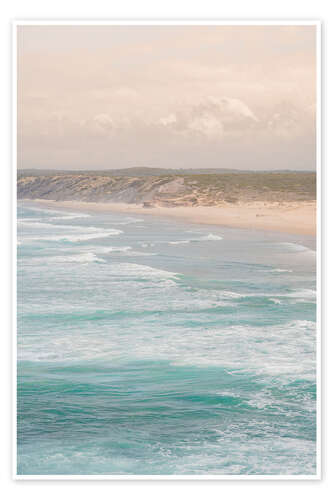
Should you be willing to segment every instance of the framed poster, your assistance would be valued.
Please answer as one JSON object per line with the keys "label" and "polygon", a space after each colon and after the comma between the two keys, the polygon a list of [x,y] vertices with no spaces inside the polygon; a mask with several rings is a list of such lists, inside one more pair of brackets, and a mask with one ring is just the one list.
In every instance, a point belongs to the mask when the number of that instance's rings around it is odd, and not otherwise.
{"label": "framed poster", "polygon": [[17,309],[17,335],[15,341],[16,406],[15,465],[16,479],[273,479],[320,479],[320,268],[320,60],[320,25],[316,22],[181,22],[22,22],[15,25],[14,95],[17,175]]}

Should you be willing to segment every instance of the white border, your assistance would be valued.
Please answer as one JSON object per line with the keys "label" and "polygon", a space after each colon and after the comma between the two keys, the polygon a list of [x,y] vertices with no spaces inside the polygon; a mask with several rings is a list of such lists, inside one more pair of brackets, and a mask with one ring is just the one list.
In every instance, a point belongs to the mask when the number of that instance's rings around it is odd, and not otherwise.
{"label": "white border", "polygon": [[317,421],[317,473],[321,479],[322,469],[322,368],[323,370],[322,361],[322,203],[323,201],[321,196],[322,190],[322,158],[321,154],[322,142],[322,132],[321,128],[322,122],[322,100],[321,96],[322,92],[322,38],[321,25],[317,23],[316,38],[316,133],[316,169],[317,195],[316,242],[316,249],[317,253],[316,270],[317,306],[316,329],[317,350],[316,351],[316,375],[317,415],[316,413]]}
{"label": "white border", "polygon": [[[279,20],[223,21],[215,19],[199,20],[165,20],[156,19],[138,20],[123,19],[108,21],[66,20],[62,21],[22,20],[12,21],[12,164],[13,168],[12,187],[12,209],[13,213],[12,240],[12,248],[15,253],[12,266],[12,282],[13,286],[12,311],[12,323],[13,327],[12,344],[13,360],[12,358],[13,414],[15,421],[12,433],[12,479],[22,481],[74,480],[105,481],[162,480],[173,481],[177,480],[198,481],[212,480],[243,481],[279,481],[291,480],[296,482],[305,480],[315,482],[322,479],[322,369],[322,289],[322,174],[321,154],[322,140],[322,104],[321,100],[322,84],[321,66],[322,48],[322,23],[318,20]],[[317,451],[316,474],[310,475],[164,475],[22,475],[17,474],[17,309],[17,264],[16,259],[17,237],[16,227],[17,201],[16,181],[17,169],[17,28],[21,26],[74,26],[209,26],[277,26],[281,25],[290,26],[316,26],[316,32],[316,159],[317,181],[317,269],[317,316],[316,320],[317,350],[316,358],[317,370]]]}
{"label": "white border", "polygon": [[14,422],[12,434],[12,440],[13,478],[16,478],[17,464],[17,131],[17,42],[17,25],[13,23],[12,30],[12,117],[12,149],[11,153],[12,165],[12,217],[13,221],[12,232],[12,256],[15,255],[12,259],[12,291],[13,295],[12,302],[13,306],[12,323],[12,353],[13,357],[12,368],[12,381],[13,401],[13,414]]}

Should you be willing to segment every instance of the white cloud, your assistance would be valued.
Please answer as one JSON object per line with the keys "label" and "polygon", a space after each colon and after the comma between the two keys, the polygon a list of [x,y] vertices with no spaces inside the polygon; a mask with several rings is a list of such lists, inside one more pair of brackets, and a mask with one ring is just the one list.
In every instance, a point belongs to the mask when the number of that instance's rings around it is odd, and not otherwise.
{"label": "white cloud", "polygon": [[297,106],[291,102],[284,101],[275,107],[267,121],[267,130],[275,135],[287,138],[291,137],[300,136],[309,131],[315,127],[315,110],[310,105],[304,108]]}
{"label": "white cloud", "polygon": [[93,131],[98,133],[101,134],[107,134],[111,132],[115,127],[114,121],[113,120],[109,115],[105,114],[99,114],[95,116],[94,117],[91,123]]}
{"label": "white cloud", "polygon": [[177,116],[173,113],[172,113],[168,115],[159,119],[158,122],[159,123],[165,126],[172,125],[176,123],[177,123]]}
{"label": "white cloud", "polygon": [[207,114],[200,117],[195,118],[190,122],[189,122],[187,127],[192,131],[199,132],[208,137],[209,138],[214,138],[223,135],[224,131],[223,123],[216,118],[212,115]]}
{"label": "white cloud", "polygon": [[214,112],[219,114],[224,123],[238,121],[242,118],[248,118],[254,121],[258,121],[258,119],[249,107],[249,106],[239,99],[226,97],[221,98],[209,97],[206,106]]}
{"label": "white cloud", "polygon": [[159,119],[158,123],[163,125],[173,130],[174,132],[182,134],[187,133],[199,133],[209,139],[219,138],[238,129],[242,131],[252,127],[254,123],[259,121],[257,117],[251,109],[242,101],[238,99],[226,97],[218,98],[210,96],[190,106],[184,107],[177,110],[177,114],[173,113]]}

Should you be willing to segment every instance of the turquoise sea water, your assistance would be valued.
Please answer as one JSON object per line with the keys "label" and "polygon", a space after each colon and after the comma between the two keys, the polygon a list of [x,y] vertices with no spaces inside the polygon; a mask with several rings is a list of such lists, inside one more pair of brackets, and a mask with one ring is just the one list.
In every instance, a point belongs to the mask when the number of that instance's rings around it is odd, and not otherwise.
{"label": "turquoise sea water", "polygon": [[32,202],[19,202],[18,211],[18,475],[75,474],[125,475],[142,474],[201,475],[316,474],[316,311],[314,238],[185,223],[169,219],[121,214],[85,214],[42,208]]}

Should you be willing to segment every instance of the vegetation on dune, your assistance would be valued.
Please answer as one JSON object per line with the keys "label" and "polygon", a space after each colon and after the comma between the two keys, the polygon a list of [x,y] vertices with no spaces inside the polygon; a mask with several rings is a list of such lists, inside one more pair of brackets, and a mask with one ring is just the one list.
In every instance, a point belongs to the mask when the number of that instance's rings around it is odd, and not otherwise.
{"label": "vegetation on dune", "polygon": [[100,175],[95,172],[65,173],[59,172],[55,175],[28,175],[21,171],[18,176],[18,198],[91,201],[98,202],[116,202],[158,204],[168,206],[187,205],[191,206],[200,205],[212,206],[227,203],[260,201],[275,202],[316,200],[316,174],[312,172],[255,172],[186,174],[150,175]]}

